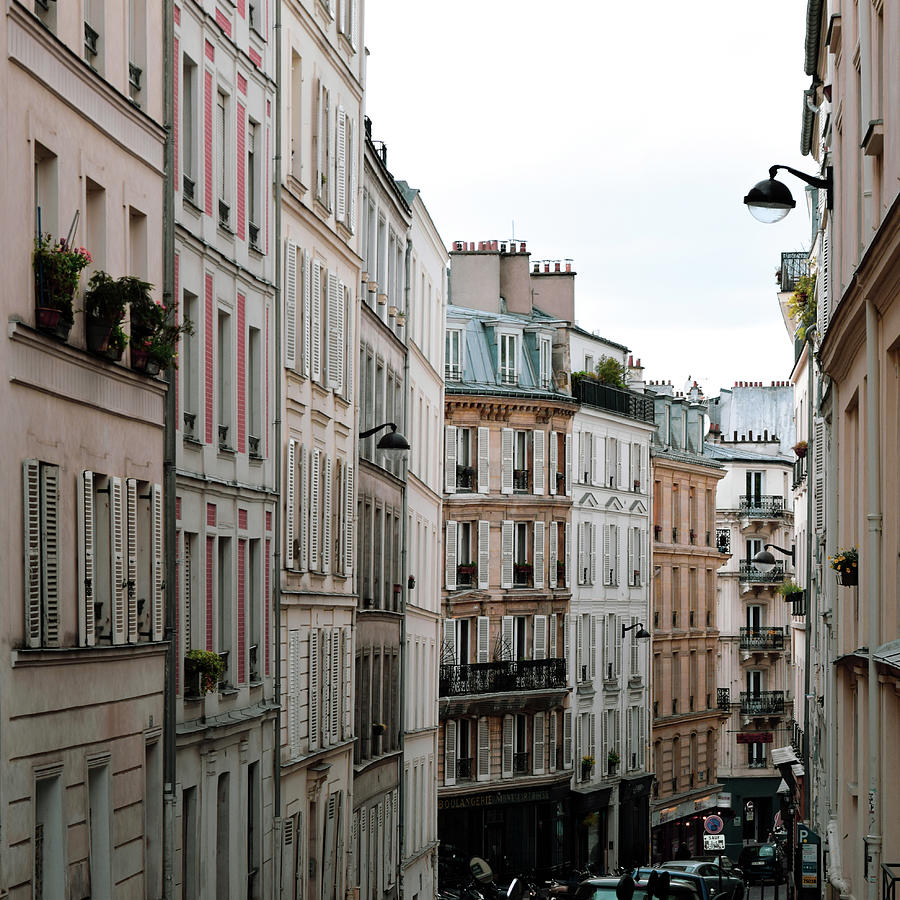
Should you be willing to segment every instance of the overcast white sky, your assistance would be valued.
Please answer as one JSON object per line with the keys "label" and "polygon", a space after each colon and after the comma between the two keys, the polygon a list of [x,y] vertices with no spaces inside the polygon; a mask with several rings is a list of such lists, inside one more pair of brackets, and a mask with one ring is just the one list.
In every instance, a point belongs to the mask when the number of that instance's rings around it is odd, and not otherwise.
{"label": "overcast white sky", "polygon": [[552,3],[533,0],[368,0],[364,37],[368,49],[367,114],[373,119],[373,137],[387,144],[390,171],[419,189],[444,242],[511,238],[526,240],[533,259],[573,259],[576,272],[576,320],[583,327],[628,346],[643,361],[648,379],[672,380],[679,389],[691,374],[710,396],[738,381],[787,380],[794,353],[778,308],[774,275],[782,251],[807,249],[810,230],[802,183],[782,172],[798,206],[781,224],[762,225],[750,216],[741,198],[777,162],[815,173],[815,162],[799,154],[802,92],[811,80],[803,73],[806,0],[688,0],[572,0]]}

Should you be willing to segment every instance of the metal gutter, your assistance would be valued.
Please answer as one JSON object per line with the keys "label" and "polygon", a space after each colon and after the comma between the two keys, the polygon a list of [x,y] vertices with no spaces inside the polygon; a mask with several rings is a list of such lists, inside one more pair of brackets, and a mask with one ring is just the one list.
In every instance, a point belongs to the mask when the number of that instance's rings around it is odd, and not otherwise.
{"label": "metal gutter", "polygon": [[824,0],[808,0],[806,19],[805,54],[805,74],[815,76],[818,68],[819,48],[819,37],[821,26]]}

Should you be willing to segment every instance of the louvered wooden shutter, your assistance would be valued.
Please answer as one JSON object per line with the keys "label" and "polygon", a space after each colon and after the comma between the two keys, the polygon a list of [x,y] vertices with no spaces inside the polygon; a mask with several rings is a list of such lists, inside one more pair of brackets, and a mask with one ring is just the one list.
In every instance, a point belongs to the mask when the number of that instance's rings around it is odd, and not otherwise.
{"label": "louvered wooden shutter", "polygon": [[592,446],[591,475],[591,483],[595,485],[602,485],[603,459],[603,449],[604,441],[600,435],[595,434],[593,437]]}
{"label": "louvered wooden shutter", "polygon": [[112,612],[113,644],[121,644],[126,642],[127,634],[126,621],[127,623],[125,571],[124,522],[124,503],[122,478],[112,476],[109,480],[110,488],[110,592],[112,600]]}
{"label": "louvered wooden shutter", "polygon": [[620,526],[616,525],[611,525],[611,567],[612,571],[611,578],[611,583],[618,586],[619,580],[620,534]]}
{"label": "louvered wooden shutter", "polygon": [[583,521],[577,530],[578,544],[578,584],[586,584],[588,581],[587,550],[586,551],[589,531],[589,523]]}
{"label": "louvered wooden shutter", "polygon": [[617,616],[615,619],[615,632],[614,636],[615,644],[615,674],[617,678],[622,675],[622,658],[623,642],[621,628],[621,619]]}
{"label": "louvered wooden shutter", "polygon": [[342,644],[343,650],[343,675],[342,679],[343,689],[342,721],[343,739],[347,740],[353,737],[353,713],[352,698],[353,676],[353,630],[351,626],[343,626],[342,630],[343,634]]}
{"label": "louvered wooden shutter", "polygon": [[162,641],[164,636],[164,574],[165,570],[164,549],[162,486],[154,483],[150,488],[151,496],[151,616],[152,640],[157,641]]}
{"label": "louvered wooden shutter", "polygon": [[553,659],[558,658],[557,654],[558,646],[558,615],[554,613],[550,615],[549,622],[549,657]]}
{"label": "louvered wooden shutter", "polygon": [[125,528],[127,600],[127,642],[136,643],[138,639],[138,604],[137,591],[138,583],[137,560],[137,481],[133,478],[127,478],[125,484]]}
{"label": "louvered wooden shutter", "polygon": [[565,437],[565,476],[566,490],[565,492],[567,496],[572,496],[572,436],[568,433]]}
{"label": "louvered wooden shutter", "polygon": [[490,571],[490,524],[488,520],[479,520],[478,525],[478,588],[486,591],[489,587]]}
{"label": "louvered wooden shutter", "polygon": [[[357,142],[355,132],[355,123],[352,118],[348,116],[347,121],[347,151],[349,159],[350,175],[349,202],[349,225],[351,232],[356,233],[357,225],[358,166],[357,153]],[[355,4],[358,0],[350,0]]]}
{"label": "louvered wooden shutter", "polygon": [[299,507],[295,529],[299,545],[299,558],[295,553],[294,564],[299,563],[300,569],[305,570],[309,568],[309,540],[310,518],[309,502],[310,456],[304,446],[297,444],[296,449],[299,455],[299,466],[296,477],[299,490],[295,487],[295,491],[299,494]]}
{"label": "louvered wooden shutter", "polygon": [[443,625],[443,633],[442,664],[458,664],[457,651],[457,621],[454,619],[445,619]]}
{"label": "louvered wooden shutter", "polygon": [[354,476],[354,466],[348,463],[343,466],[344,476],[344,519],[343,523],[344,533],[344,554],[342,570],[344,575],[348,576],[352,575],[354,562],[355,513]]}
{"label": "louvered wooden shutter", "polygon": [[483,494],[489,494],[490,460],[489,454],[490,440],[490,432],[487,427],[479,426],[477,430],[478,477],[478,493]]}
{"label": "louvered wooden shutter", "polygon": [[612,585],[610,551],[611,553],[610,540],[610,531],[613,526],[608,525],[602,527],[603,535],[603,553],[602,557],[603,573],[602,583],[605,585]]}
{"label": "louvered wooden shutter", "polygon": [[511,778],[513,774],[513,724],[514,720],[512,715],[504,715],[502,725],[501,769],[501,778]]}
{"label": "louvered wooden shutter", "polygon": [[533,494],[545,494],[545,480],[546,464],[545,455],[546,433],[542,430],[533,430]]}
{"label": "louvered wooden shutter", "polygon": [[346,119],[343,106],[339,105],[337,111],[336,131],[337,135],[336,170],[336,219],[344,223],[347,213],[346,178]]}
{"label": "louvered wooden shutter", "polygon": [[331,702],[331,743],[336,744],[340,739],[342,725],[340,706],[343,692],[341,681],[342,658],[341,647],[341,629],[333,628],[331,634],[330,680]]}
{"label": "louvered wooden shutter", "polygon": [[342,357],[343,335],[343,320],[338,279],[336,273],[328,272],[326,276],[326,320],[328,332],[327,355],[327,387],[336,391],[340,391],[342,387]]}
{"label": "louvered wooden shutter", "polygon": [[449,520],[446,522],[445,537],[445,576],[446,586],[448,590],[457,590],[457,551],[458,529],[457,522]]}
{"label": "louvered wooden shutter", "polygon": [[564,557],[566,577],[566,583],[569,588],[572,584],[572,576],[571,567],[572,563],[571,542],[571,523],[565,522],[564,549]]}
{"label": "louvered wooden shutter", "polygon": [[293,439],[289,439],[287,451],[287,458],[285,478],[286,487],[285,494],[285,567],[292,570],[295,561],[294,548],[296,536],[295,518],[296,514],[296,483],[295,479],[296,463],[296,448],[297,442]]}
{"label": "louvered wooden shutter", "polygon": [[342,318],[346,324],[345,329],[344,342],[341,349],[344,357],[344,385],[343,394],[348,401],[352,401],[354,392],[354,365],[357,349],[354,337],[354,318],[353,313],[354,309],[352,295],[348,286],[344,285],[341,293],[342,301]]}
{"label": "louvered wooden shutter", "polygon": [[537,520],[534,524],[533,551],[533,583],[535,588],[544,588],[544,567],[545,527],[545,523]]}
{"label": "louvered wooden shutter", "polygon": [[310,469],[309,498],[309,529],[310,533],[309,548],[309,568],[313,571],[320,571],[320,540],[321,528],[320,495],[321,478],[320,473],[322,451],[316,447],[312,452],[312,456]]}
{"label": "louvered wooden shutter", "polygon": [[590,631],[589,640],[589,650],[590,658],[589,665],[590,675],[592,679],[596,676],[597,642],[596,643],[597,629],[597,620],[595,615],[591,615],[589,619],[589,627]]}
{"label": "louvered wooden shutter", "polygon": [[445,491],[448,493],[455,493],[457,480],[457,459],[458,431],[457,427],[452,425],[445,428],[445,454],[444,458],[445,476]]}
{"label": "louvered wooden shutter", "polygon": [[297,245],[289,239],[285,240],[285,279],[284,292],[285,314],[285,334],[284,338],[285,354],[285,366],[292,369],[296,367],[296,343],[297,281]]}
{"label": "louvered wooden shutter", "polygon": [[570,650],[571,630],[571,615],[565,612],[563,622],[563,640],[562,655],[566,662],[567,670],[571,668]]}
{"label": "louvered wooden shutter", "polygon": [[558,467],[558,433],[551,430],[549,440],[549,482],[548,487],[550,496],[557,494],[557,478],[556,478]]}
{"label": "louvered wooden shutter", "polygon": [[514,657],[513,647],[514,637],[514,621],[513,616],[502,616],[501,623],[501,656],[503,661],[511,661]]}
{"label": "louvered wooden shutter", "polygon": [[634,575],[635,569],[635,536],[633,528],[627,528],[627,584],[634,587],[635,581]]}
{"label": "louvered wooden shutter", "polygon": [[592,712],[589,716],[588,752],[590,756],[596,758],[596,715]]}
{"label": "louvered wooden shutter", "polygon": [[457,736],[458,724],[456,720],[449,719],[445,721],[444,742],[444,785],[449,786],[456,784],[457,740]]}
{"label": "louvered wooden shutter", "polygon": [[300,756],[300,717],[301,713],[300,682],[300,631],[293,629],[289,631],[288,646],[288,719],[287,723],[289,752],[291,760]]}
{"label": "louvered wooden shutter", "polygon": [[513,583],[513,546],[514,524],[511,520],[504,520],[501,524],[501,554],[502,558],[501,567],[501,588],[511,588]]}
{"label": "louvered wooden shutter", "polygon": [[585,433],[579,432],[573,432],[572,436],[574,465],[576,470],[575,475],[575,481],[580,483],[584,481],[584,455],[587,442]]}
{"label": "louvered wooden shutter", "polygon": [[563,760],[565,769],[571,769],[573,765],[572,730],[572,714],[571,710],[565,710],[563,716]]}
{"label": "louvered wooden shutter", "polygon": [[557,711],[551,711],[548,715],[548,733],[549,755],[549,772],[554,773],[557,768]]}
{"label": "louvered wooden shutter", "polygon": [[326,456],[324,462],[323,503],[321,550],[321,572],[331,573],[332,541],[332,502],[333,480],[333,460],[330,456]]}
{"label": "louvered wooden shutter", "polygon": [[595,523],[588,523],[589,532],[589,575],[588,584],[597,584],[596,567],[597,545],[598,539],[597,535],[598,527]]}
{"label": "louvered wooden shutter", "polygon": [[550,588],[555,589],[558,583],[558,572],[557,567],[559,558],[558,537],[558,524],[555,522],[551,522],[549,532],[549,564],[548,575]]}
{"label": "louvered wooden shutter", "polygon": [[576,629],[575,654],[576,682],[581,682],[584,680],[582,676],[582,671],[584,664],[584,627],[583,616],[578,614],[575,621]]}
{"label": "louvered wooden shutter", "polygon": [[642,585],[648,585],[647,560],[648,546],[648,532],[642,529],[639,533],[639,550],[640,554],[639,567],[639,583]]}
{"label": "louvered wooden shutter", "polygon": [[637,760],[637,769],[643,769],[646,762],[645,750],[646,742],[646,714],[643,708],[637,706],[636,711],[638,722],[638,737]]}
{"label": "louvered wooden shutter", "polygon": [[534,638],[533,657],[536,660],[542,660],[547,658],[547,615],[535,615],[533,618],[533,634]]}
{"label": "louvered wooden shutter", "polygon": [[331,743],[332,731],[332,723],[334,712],[332,704],[333,694],[332,674],[333,670],[332,663],[333,656],[332,633],[330,629],[325,628],[320,630],[320,652],[319,656],[320,666],[319,680],[321,703],[321,723],[320,736],[322,745],[326,746]]}
{"label": "louvered wooden shutter", "polygon": [[304,249],[303,254],[302,305],[302,332],[303,336],[302,353],[302,371],[304,376],[308,378],[311,373],[312,307],[311,260],[308,252]]}
{"label": "louvered wooden shutter", "polygon": [[[35,459],[24,459],[23,464],[23,528],[26,646],[32,648],[40,647],[42,636],[41,489],[40,462]],[[79,555],[79,594],[82,623],[85,617],[86,610],[90,608],[90,643],[93,644],[93,603],[91,593],[93,578],[85,573],[83,563],[86,555],[84,551],[85,539],[82,529],[86,516],[90,522],[89,541],[89,555],[91,570],[93,563],[93,495],[90,487],[90,512],[85,516],[81,481],[79,483],[79,534],[82,551]],[[82,627],[82,643],[88,643]],[[91,472],[85,472],[84,476],[91,477]]]}
{"label": "louvered wooden shutter", "polygon": [[40,467],[40,477],[41,559],[41,595],[43,610],[42,628],[44,645],[48,647],[59,647],[60,627],[59,566],[59,466],[45,464]]}
{"label": "louvered wooden shutter", "polygon": [[309,633],[308,683],[309,729],[309,745],[311,752],[319,748],[320,742],[319,732],[320,728],[319,687],[319,631],[314,628]]}
{"label": "louvered wooden shutter", "polygon": [[319,383],[322,379],[321,356],[322,310],[322,296],[321,283],[322,265],[315,259],[312,264],[311,304],[310,319],[311,371],[311,378]]}
{"label": "louvered wooden shutter", "polygon": [[814,519],[814,526],[817,534],[823,533],[825,528],[825,426],[824,419],[818,417],[814,418],[812,455],[813,459]]}
{"label": "louvered wooden shutter", "polygon": [[[95,642],[95,519],[93,481],[93,471],[84,471],[78,481],[77,500],[78,505],[79,575],[79,639],[82,646],[93,646]],[[26,578],[27,601],[26,606],[27,625],[26,636],[29,646],[40,646],[40,583],[38,579],[35,612],[32,614],[32,586]],[[28,493],[29,464],[37,462],[26,459],[26,576],[28,572],[31,549],[28,533],[29,514]],[[39,542],[36,563],[39,567]],[[36,643],[34,632],[36,627]]]}
{"label": "louvered wooden shutter", "polygon": [[604,485],[610,487],[615,486],[615,478],[617,451],[616,446],[616,439],[608,436],[606,439],[605,456],[605,471]]}
{"label": "louvered wooden shutter", "polygon": [[488,781],[490,778],[490,742],[489,719],[485,717],[478,718],[478,744],[477,767],[477,781]]}
{"label": "louvered wooden shutter", "polygon": [[822,232],[821,241],[821,263],[819,267],[819,276],[817,314],[818,321],[817,326],[820,341],[824,337],[828,330],[830,322],[830,293],[829,289],[830,271],[830,223]]}
{"label": "louvered wooden shutter", "polygon": [[501,434],[501,461],[502,465],[501,486],[501,492],[505,494],[513,494],[513,430],[508,428],[503,428]]}
{"label": "louvered wooden shutter", "polygon": [[477,663],[485,663],[489,662],[489,618],[486,616],[478,616],[476,621],[477,641]]}
{"label": "louvered wooden shutter", "polygon": [[543,712],[538,712],[534,714],[532,722],[533,734],[533,773],[537,775],[545,773],[545,718]]}

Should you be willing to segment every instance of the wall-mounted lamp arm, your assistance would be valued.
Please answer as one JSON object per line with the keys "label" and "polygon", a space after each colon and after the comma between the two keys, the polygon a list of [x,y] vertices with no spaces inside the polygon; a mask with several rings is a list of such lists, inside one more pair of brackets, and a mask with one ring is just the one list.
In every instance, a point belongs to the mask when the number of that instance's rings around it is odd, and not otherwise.
{"label": "wall-mounted lamp arm", "polygon": [[390,422],[386,422],[366,430],[359,433],[359,438],[363,439],[371,436],[383,429],[389,427],[393,432],[397,432],[397,424]]}

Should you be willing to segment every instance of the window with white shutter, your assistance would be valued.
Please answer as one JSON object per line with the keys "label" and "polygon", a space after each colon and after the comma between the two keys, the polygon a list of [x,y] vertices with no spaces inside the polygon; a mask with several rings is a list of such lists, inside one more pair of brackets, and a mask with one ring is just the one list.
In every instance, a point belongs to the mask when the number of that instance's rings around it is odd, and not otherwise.
{"label": "window with white shutter", "polygon": [[532,492],[535,494],[545,494],[545,480],[546,464],[545,455],[546,433],[542,430],[534,430],[533,435],[533,483]]}
{"label": "window with white shutter", "polygon": [[558,584],[558,563],[559,559],[558,536],[558,523],[551,520],[549,531],[549,556],[548,575],[549,587],[554,590]]}
{"label": "window with white shutter", "polygon": [[622,659],[623,641],[621,629],[621,622],[620,617],[614,617],[615,627],[614,637],[615,643],[615,677],[620,677],[622,673]]}
{"label": "window with white shutter", "polygon": [[151,521],[150,560],[151,570],[150,574],[151,582],[150,602],[151,612],[151,629],[153,641],[162,641],[164,636],[164,535],[162,486],[154,483],[150,489]]}
{"label": "window with white shutter", "polygon": [[311,454],[311,459],[309,485],[309,568],[313,571],[320,571],[320,552],[321,518],[320,504],[321,488],[321,463],[322,451],[316,447]]}
{"label": "window with white shutter", "polygon": [[343,626],[342,631],[343,662],[342,683],[343,687],[342,724],[343,739],[347,740],[353,737],[352,695],[353,679],[353,630],[351,626]]}
{"label": "window with white shutter", "polygon": [[447,520],[445,527],[445,580],[447,590],[457,590],[457,585],[458,522]]}
{"label": "window with white shutter", "polygon": [[455,494],[457,479],[458,427],[450,425],[445,427],[445,452],[444,457],[445,489],[446,493]]}
{"label": "window with white shutter", "polygon": [[604,441],[601,435],[594,435],[592,446],[591,475],[591,483],[594,485],[603,485],[603,451]]}
{"label": "window with white shutter", "polygon": [[533,773],[537,775],[545,773],[545,715],[542,711],[534,714],[532,721],[533,737]]}
{"label": "window with white shutter", "polygon": [[598,526],[594,523],[588,523],[589,535],[589,574],[588,583],[593,584],[597,582],[596,564],[598,533]]}
{"label": "window with white shutter", "polygon": [[502,467],[501,476],[501,492],[504,494],[513,494],[513,444],[514,434],[513,429],[507,428],[503,428],[501,432],[501,463]]}
{"label": "window with white shutter", "polygon": [[548,486],[550,495],[555,495],[557,491],[558,453],[558,433],[551,430],[549,438],[549,482]]}
{"label": "window with white shutter", "polygon": [[336,744],[340,740],[341,730],[341,718],[340,707],[342,696],[341,670],[342,666],[341,639],[341,629],[333,628],[331,632],[330,647],[331,645],[330,668],[331,715],[330,728],[331,743]]}
{"label": "window with white shutter", "polygon": [[513,775],[513,756],[514,752],[513,737],[514,720],[512,715],[507,715],[503,716],[502,729],[501,764],[501,778],[511,778]]}
{"label": "window with white shutter", "polygon": [[311,367],[311,376],[314,381],[322,382],[322,349],[321,345],[322,329],[322,266],[319,261],[313,260],[312,266],[311,304],[310,317]]}
{"label": "window with white shutter", "polygon": [[576,628],[575,667],[577,682],[582,682],[586,680],[586,675],[584,659],[584,615],[577,615],[575,624]]}
{"label": "window with white shutter", "polygon": [[324,461],[323,492],[323,503],[321,549],[321,571],[327,574],[331,572],[332,564],[332,503],[333,481],[333,460],[330,456],[326,456]]}
{"label": "window with white shutter", "polygon": [[814,522],[814,526],[817,534],[823,534],[825,527],[825,517],[826,513],[825,502],[825,422],[823,418],[814,418],[812,455],[813,459]]}
{"label": "window with white shutter", "polygon": [[[77,490],[78,518],[77,528],[79,545],[78,564],[79,598],[79,641],[82,646],[93,646],[95,642],[95,564],[96,542],[93,472],[84,471],[78,481]],[[25,512],[26,538],[26,640],[29,647],[41,645],[42,625],[40,544],[39,465],[36,460],[26,460],[25,484],[26,492]],[[31,486],[29,482],[32,463],[34,467],[34,501],[32,506],[30,498]],[[36,569],[34,579],[31,575],[32,560]]]}
{"label": "window with white shutter", "polygon": [[535,615],[533,618],[533,658],[536,660],[542,660],[547,658],[547,615]]}
{"label": "window with white shutter", "polygon": [[352,575],[354,562],[355,508],[356,504],[354,490],[354,469],[352,464],[346,463],[343,467],[344,477],[343,486],[344,500],[343,528],[344,530],[342,572],[346,577]]}
{"label": "window with white shutter", "polygon": [[607,435],[606,443],[605,485],[609,487],[616,487],[616,475],[618,455],[617,439]]}
{"label": "window with white shutter", "polygon": [[564,561],[566,584],[567,587],[572,584],[572,573],[571,568],[572,564],[571,541],[571,523],[566,521],[564,531]]}
{"label": "window with white shutter", "polygon": [[314,628],[309,630],[309,645],[308,668],[307,676],[309,717],[308,737],[310,753],[314,751],[320,747],[320,684],[319,631]]}
{"label": "window with white shutter", "polygon": [[490,740],[489,719],[481,716],[478,720],[478,742],[477,765],[477,781],[486,781],[490,780]]}
{"label": "window with white shutter", "polygon": [[477,430],[477,454],[478,472],[477,477],[478,481],[477,490],[479,494],[489,494],[490,462],[490,432],[487,427],[479,426]]}
{"label": "window with white shutter", "polygon": [[573,714],[571,710],[565,710],[563,714],[563,760],[564,768],[569,769],[573,768],[572,726],[572,716]]}
{"label": "window with white shutter", "polygon": [[489,662],[489,618],[486,616],[478,616],[476,621],[477,643],[477,663],[485,663]]}
{"label": "window with white shutter", "polygon": [[288,701],[287,732],[289,752],[291,759],[299,757],[301,752],[300,739],[301,703],[300,678],[300,660],[301,646],[299,630],[291,629],[288,636]]}
{"label": "window with white shutter", "polygon": [[508,519],[501,522],[501,588],[512,588],[513,584],[514,523]]}
{"label": "window with white shutter", "polygon": [[305,377],[310,377],[311,371],[312,327],[312,263],[308,251],[303,250],[302,295],[302,372]]}
{"label": "window with white shutter", "polygon": [[571,621],[571,614],[565,612],[563,619],[563,636],[562,657],[566,660],[567,670],[571,665],[570,643]]}
{"label": "window with white shutter", "polygon": [[112,631],[114,644],[124,644],[127,638],[126,577],[125,567],[124,524],[124,495],[122,478],[114,477],[109,478],[110,500],[110,588],[112,599]]}
{"label": "window with white shutter", "polygon": [[296,324],[297,302],[297,245],[292,241],[286,238],[285,245],[285,271],[284,294],[285,312],[284,327],[285,367],[292,369],[296,368],[296,345],[297,331]]}
{"label": "window with white shutter", "polygon": [[25,566],[25,599],[26,643],[29,647],[59,647],[59,467],[27,458],[23,464],[23,487]]}
{"label": "window with white shutter", "polygon": [[502,616],[501,623],[501,659],[504,661],[511,661],[514,657],[514,616]]}
{"label": "window with white shutter", "polygon": [[588,576],[586,551],[588,530],[589,526],[588,522],[582,522],[578,528],[578,584],[586,584]]}
{"label": "window with white shutter", "polygon": [[611,529],[615,526],[609,525],[602,526],[603,534],[603,552],[602,556],[603,574],[602,582],[605,586],[613,584],[611,570]]}
{"label": "window with white shutter", "polygon": [[293,439],[288,440],[285,480],[285,565],[287,569],[293,569],[295,561],[296,522],[296,458],[297,442]]}
{"label": "window with white shutter", "polygon": [[[138,639],[138,593],[141,588],[150,586],[139,583],[138,562],[138,518],[137,499],[138,491],[136,479],[128,478],[125,483],[125,531],[127,592],[126,597],[127,619],[127,642],[136,643]],[[148,591],[141,593],[146,605]]]}
{"label": "window with white shutter", "polygon": [[558,641],[558,615],[554,613],[549,616],[549,658],[553,659],[557,659]]}
{"label": "window with white shutter", "polygon": [[544,557],[545,535],[545,523],[542,521],[535,521],[534,525],[533,548],[533,586],[536,588],[544,588]]}
{"label": "window with white shutter", "polygon": [[565,492],[567,496],[572,496],[572,436],[566,433],[565,440],[565,476],[566,490]]}
{"label": "window with white shutter", "polygon": [[589,651],[590,655],[589,666],[590,676],[592,680],[596,675],[597,641],[596,642],[597,630],[597,617],[594,615],[590,615],[587,620],[586,624],[589,629]]}
{"label": "window with white shutter", "polygon": [[444,736],[444,785],[451,786],[456,784],[457,737],[457,720],[449,719],[445,721]]}
{"label": "window with white shutter", "polygon": [[347,213],[347,194],[346,175],[347,171],[346,144],[346,118],[343,105],[338,105],[336,121],[336,155],[335,168],[336,194],[335,215],[337,220],[344,223]]}
{"label": "window with white shutter", "polygon": [[479,589],[485,590],[489,588],[490,568],[490,524],[488,520],[479,520],[478,525],[478,575],[477,577]]}
{"label": "window with white shutter", "polygon": [[441,653],[441,665],[452,665],[457,664],[457,621],[454,619],[445,619],[443,622],[443,643]]}
{"label": "window with white shutter", "polygon": [[556,711],[551,711],[548,715],[548,738],[549,752],[548,756],[549,764],[549,772],[554,773],[557,769],[557,717],[558,715]]}

